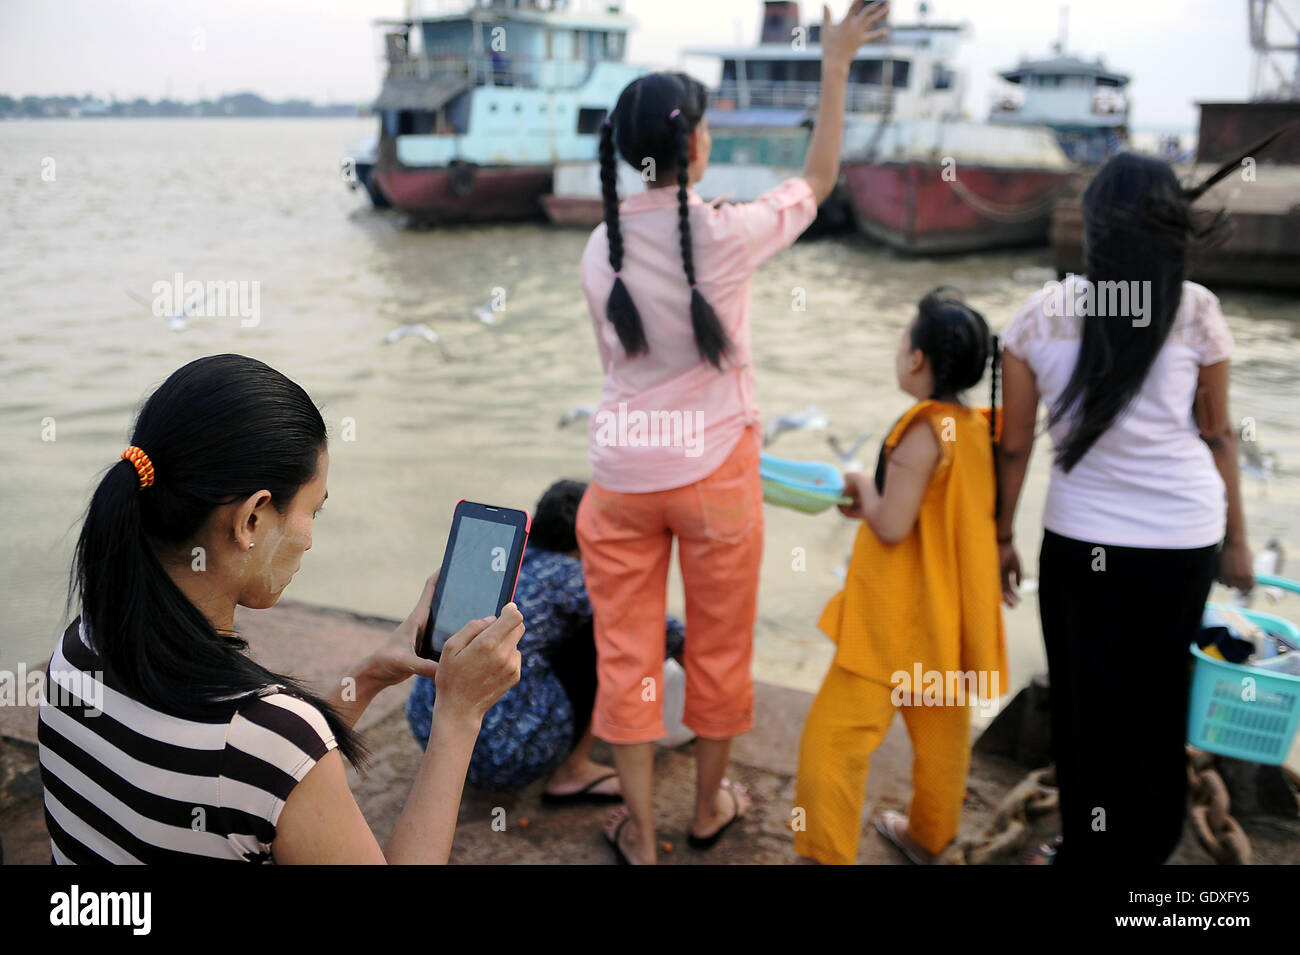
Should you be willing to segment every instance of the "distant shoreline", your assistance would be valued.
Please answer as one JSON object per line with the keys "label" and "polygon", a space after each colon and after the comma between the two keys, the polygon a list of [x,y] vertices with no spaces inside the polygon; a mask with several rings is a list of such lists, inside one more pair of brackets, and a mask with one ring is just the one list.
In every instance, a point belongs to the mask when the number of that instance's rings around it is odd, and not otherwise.
{"label": "distant shoreline", "polygon": [[0,122],[20,122],[99,121],[148,120],[214,120],[218,121],[243,119],[272,120],[366,119],[373,120],[376,114],[370,113],[353,113],[349,114],[329,114],[307,115],[288,114],[282,115],[231,114],[227,115],[148,115],[110,116],[0,116]]}
{"label": "distant shoreline", "polygon": [[267,101],[255,93],[226,94],[215,100],[184,102],[167,99],[152,101],[141,98],[128,101],[107,101],[91,96],[31,96],[15,97],[0,93],[0,119],[86,119],[131,118],[349,118],[370,114],[369,103],[354,102],[319,104],[306,100]]}

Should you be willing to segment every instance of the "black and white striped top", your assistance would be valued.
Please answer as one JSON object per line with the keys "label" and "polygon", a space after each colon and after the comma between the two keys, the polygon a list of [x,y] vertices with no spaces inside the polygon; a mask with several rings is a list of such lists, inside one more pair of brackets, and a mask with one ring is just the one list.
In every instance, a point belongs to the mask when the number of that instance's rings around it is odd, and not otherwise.
{"label": "black and white striped top", "polygon": [[119,864],[185,862],[204,860],[269,862],[279,814],[292,789],[337,742],[319,709],[275,685],[248,697],[233,717],[207,721],[179,718],[148,707],[108,683],[78,617],[67,629],[53,653],[39,715],[38,741],[46,820],[55,861],[61,864]]}

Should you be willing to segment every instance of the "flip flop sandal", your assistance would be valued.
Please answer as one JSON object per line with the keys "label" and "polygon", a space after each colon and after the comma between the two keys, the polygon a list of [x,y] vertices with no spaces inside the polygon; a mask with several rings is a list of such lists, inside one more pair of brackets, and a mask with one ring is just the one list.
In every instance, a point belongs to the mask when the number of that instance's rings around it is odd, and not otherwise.
{"label": "flip flop sandal", "polygon": [[612,836],[607,833],[604,833],[605,840],[613,850],[616,856],[617,864],[622,865],[631,865],[630,861],[626,854],[619,844],[619,839],[622,829],[632,818],[630,810],[619,823],[616,827]]}
{"label": "flip flop sandal", "polygon": [[885,811],[875,817],[875,828],[911,862],[917,865],[927,865],[932,863],[917,856],[915,852],[909,848],[897,833],[892,822],[905,819],[900,814],[893,811]]}
{"label": "flip flop sandal", "polygon": [[[727,792],[732,799],[735,812],[731,818],[717,830],[708,836],[701,837],[694,834],[688,827],[687,836],[688,845],[695,850],[708,850],[716,844],[729,827],[745,817],[740,812],[740,805],[739,800],[728,781],[724,781],[721,789]],[[738,787],[741,791],[745,791],[742,787]]]}
{"label": "flip flop sandal", "polygon": [[1049,842],[1042,843],[1037,847],[1022,854],[1020,862],[1024,865],[1050,865],[1054,863],[1055,857],[1063,841],[1062,835],[1058,835]]}
{"label": "flip flop sandal", "polygon": [[617,773],[613,772],[594,780],[581,790],[567,794],[556,794],[543,792],[541,796],[541,804],[546,807],[551,808],[577,804],[605,804],[622,802],[624,797],[620,794],[604,793],[590,791],[595,787],[606,781],[617,777]]}

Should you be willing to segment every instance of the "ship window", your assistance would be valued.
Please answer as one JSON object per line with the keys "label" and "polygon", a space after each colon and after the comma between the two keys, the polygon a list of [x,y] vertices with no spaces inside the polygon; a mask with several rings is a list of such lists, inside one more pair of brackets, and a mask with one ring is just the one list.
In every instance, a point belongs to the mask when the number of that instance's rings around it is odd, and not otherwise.
{"label": "ship window", "polygon": [[514,113],[521,113],[523,109],[522,104],[516,103],[514,106]]}
{"label": "ship window", "polygon": [[946,90],[951,88],[954,76],[953,71],[946,69],[942,64],[934,63],[932,85],[934,90]]}
{"label": "ship window", "polygon": [[578,134],[591,134],[599,132],[601,125],[604,121],[608,112],[605,108],[581,108],[578,115],[577,130]]}
{"label": "ship window", "polygon": [[892,85],[895,88],[907,88],[909,85],[910,73],[910,61],[904,60],[893,60]]}
{"label": "ship window", "polygon": [[736,64],[734,60],[724,60],[723,66],[722,77],[723,82],[735,81],[737,77],[736,68]]}
{"label": "ship window", "polygon": [[436,114],[428,111],[410,110],[403,110],[398,113],[398,135],[425,135],[434,132]]}
{"label": "ship window", "polygon": [[494,102],[489,104],[489,112],[497,112],[498,108],[498,104]]}
{"label": "ship window", "polygon": [[881,85],[882,65],[881,60],[860,60],[852,63],[850,73],[850,82],[859,85]]}

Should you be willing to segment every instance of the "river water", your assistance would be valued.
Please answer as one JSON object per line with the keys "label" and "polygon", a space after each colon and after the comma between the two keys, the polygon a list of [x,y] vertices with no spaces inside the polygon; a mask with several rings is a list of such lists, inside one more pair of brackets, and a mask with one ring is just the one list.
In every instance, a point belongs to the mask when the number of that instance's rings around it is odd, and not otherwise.
{"label": "river water", "polygon": [[[596,401],[602,376],[576,273],[586,234],[533,224],[412,231],[343,186],[338,162],[346,145],[371,131],[372,121],[358,120],[78,120],[0,123],[0,411],[0,670],[45,659],[61,629],[68,566],[80,515],[102,470],[117,460],[141,400],[174,369],[197,356],[236,351],[262,359],[301,383],[321,406],[332,433],[330,499],[288,598],[404,618],[440,559],[455,502],[463,497],[529,508],[548,483],[561,476],[586,477],[585,427],[556,427],[567,408]],[[911,401],[894,384],[891,355],[922,293],[940,283],[955,285],[1000,329],[1029,293],[1053,277],[1047,249],[916,260],[900,258],[855,236],[803,241],[765,266],[753,288],[754,351],[763,417],[817,405],[842,439],[873,431],[857,457],[870,468],[884,430]],[[1277,455],[1278,472],[1267,485],[1248,476],[1244,486],[1252,544],[1278,538],[1300,567],[1300,421],[1300,316],[1294,296],[1218,289],[1235,339],[1233,416],[1254,418],[1261,448]],[[754,671],[761,680],[815,690],[829,661],[831,644],[814,626],[851,546],[854,527],[834,512],[813,517],[770,507]],[[194,317],[179,331],[151,313],[153,284],[179,274],[186,280],[257,283],[259,321]],[[1043,664],[1033,596],[1007,615],[1014,681],[1019,685]],[[1016,528],[1029,574],[1033,574],[1047,472],[1045,446],[1039,445]],[[772,448],[786,457],[830,459],[825,433],[785,434]],[[385,345],[386,333],[412,323],[427,323],[441,336],[439,345],[414,336]],[[475,316],[500,290],[506,307],[488,325]],[[795,311],[796,288],[806,291],[806,311]],[[1300,621],[1300,599],[1280,608]],[[680,586],[675,579],[670,601],[680,611]]]}

